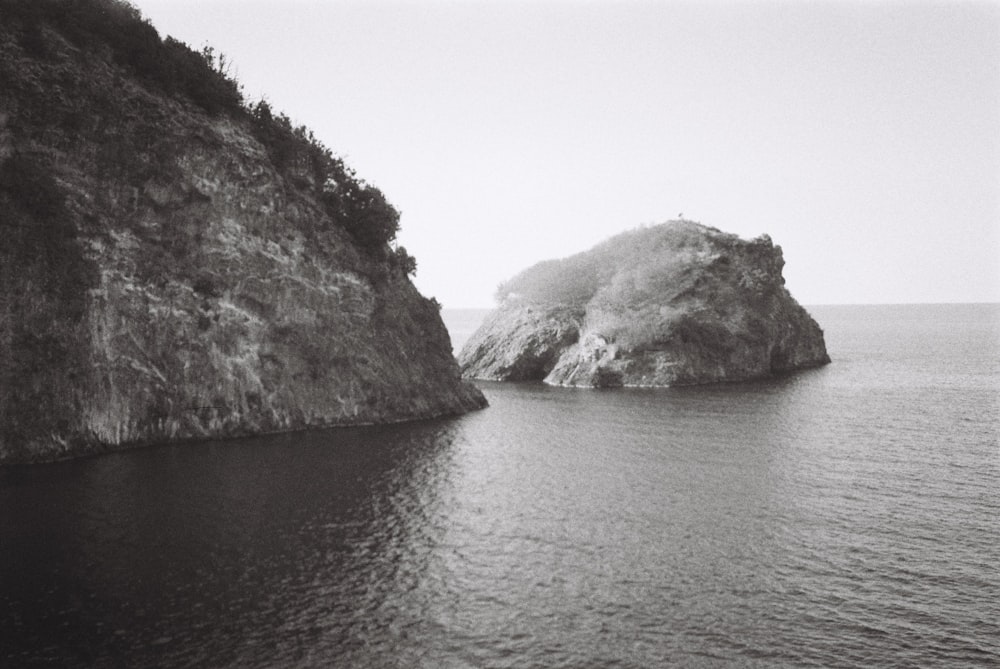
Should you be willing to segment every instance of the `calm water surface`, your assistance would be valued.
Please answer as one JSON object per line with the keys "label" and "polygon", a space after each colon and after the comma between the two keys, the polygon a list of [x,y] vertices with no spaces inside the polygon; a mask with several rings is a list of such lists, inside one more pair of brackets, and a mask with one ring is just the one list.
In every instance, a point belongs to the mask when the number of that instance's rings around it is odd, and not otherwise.
{"label": "calm water surface", "polygon": [[571,390],[532,385],[482,384],[492,407],[461,418],[386,428],[356,429],[150,449],[52,465],[0,469],[0,666],[642,667],[681,666],[961,667],[1000,664],[1000,306],[825,307],[811,310],[825,329],[833,365],[769,382],[671,390]]}

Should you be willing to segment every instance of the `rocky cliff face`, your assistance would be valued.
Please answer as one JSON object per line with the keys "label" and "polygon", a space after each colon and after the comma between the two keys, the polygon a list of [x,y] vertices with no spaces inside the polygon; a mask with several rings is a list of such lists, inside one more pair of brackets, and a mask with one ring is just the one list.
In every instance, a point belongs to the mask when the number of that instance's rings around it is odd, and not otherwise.
{"label": "rocky cliff face", "polygon": [[[51,459],[153,442],[414,419],[464,412],[486,404],[480,392],[461,380],[436,303],[420,296],[408,279],[413,260],[364,228],[379,201],[347,171],[338,172],[340,184],[315,165],[343,166],[306,142],[265,143],[260,128],[305,137],[286,123],[262,127],[260,116],[219,111],[139,75],[130,53],[91,34],[80,35],[42,17],[6,14],[0,22],[0,364],[0,463]],[[121,12],[122,3],[96,1],[76,3]],[[174,44],[172,53],[196,59],[200,56]],[[3,2],[0,13],[29,6]],[[125,25],[134,27],[135,13],[126,11]],[[154,30],[150,44],[163,46]]]}
{"label": "rocky cliff face", "polygon": [[563,260],[543,262],[517,276],[499,289],[500,306],[468,341],[458,357],[466,377],[496,380],[543,380],[548,384],[572,386],[666,386],[746,380],[829,363],[821,328],[784,288],[782,251],[766,236],[749,241],[691,222],[679,221],[622,234],[587,252]]}

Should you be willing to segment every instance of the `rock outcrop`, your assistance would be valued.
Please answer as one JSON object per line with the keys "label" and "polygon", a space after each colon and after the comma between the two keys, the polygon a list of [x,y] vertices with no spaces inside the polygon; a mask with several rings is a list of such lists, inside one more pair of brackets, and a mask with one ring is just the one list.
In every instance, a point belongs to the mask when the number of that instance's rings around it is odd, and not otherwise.
{"label": "rock outcrop", "polygon": [[307,133],[262,105],[244,107],[236,85],[213,67],[211,55],[159,37],[131,6],[115,0],[22,3],[0,2],[0,341],[0,463],[48,460],[156,442],[406,420],[460,413],[486,405],[482,393],[461,378],[436,302],[422,297],[408,280],[414,260],[390,244],[398,216],[377,190],[363,183]]}
{"label": "rock outcrop", "polygon": [[748,380],[829,363],[822,331],[809,314],[792,298],[784,285],[782,252],[766,235],[750,241],[690,221],[676,221],[618,235],[589,251],[558,261],[547,261],[530,268],[502,286],[498,292],[499,306],[467,342],[458,358],[464,375],[471,378],[515,381],[544,380],[547,384],[570,386],[668,386]]}

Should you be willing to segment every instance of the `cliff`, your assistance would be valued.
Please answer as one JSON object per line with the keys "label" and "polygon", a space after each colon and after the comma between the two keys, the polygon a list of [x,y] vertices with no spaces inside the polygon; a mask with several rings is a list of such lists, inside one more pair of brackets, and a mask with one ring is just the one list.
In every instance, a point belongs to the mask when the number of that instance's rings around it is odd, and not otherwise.
{"label": "cliff", "polygon": [[549,384],[571,386],[667,386],[747,380],[829,363],[821,328],[784,288],[782,251],[766,235],[750,241],[693,222],[677,221],[621,234],[584,253],[530,267],[498,289],[499,306],[468,341],[458,356],[465,377],[514,381],[543,380]]}
{"label": "cliff", "polygon": [[47,460],[149,443],[343,425],[400,421],[459,413],[486,405],[482,393],[461,379],[436,302],[422,297],[408,280],[416,261],[392,244],[399,216],[378,190],[360,180],[304,128],[295,128],[263,102],[249,106],[210,49],[199,53],[157,33],[130,5],[116,0],[0,1],[0,384],[0,463]]}

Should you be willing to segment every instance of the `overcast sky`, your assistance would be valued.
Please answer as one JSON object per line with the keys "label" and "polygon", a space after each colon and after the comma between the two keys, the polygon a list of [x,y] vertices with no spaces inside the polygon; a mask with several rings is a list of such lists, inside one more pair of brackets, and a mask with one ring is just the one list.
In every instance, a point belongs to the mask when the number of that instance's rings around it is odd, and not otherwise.
{"label": "overcast sky", "polygon": [[767,232],[785,251],[787,287],[804,304],[1000,301],[1000,4],[951,2],[511,2],[134,0],[157,29],[198,48],[208,43],[229,56],[249,98],[264,97],[298,123],[304,123],[402,211],[400,242],[418,259],[417,286],[449,307],[491,306],[496,285],[539,260],[573,254],[625,229],[683,216],[748,238]]}

